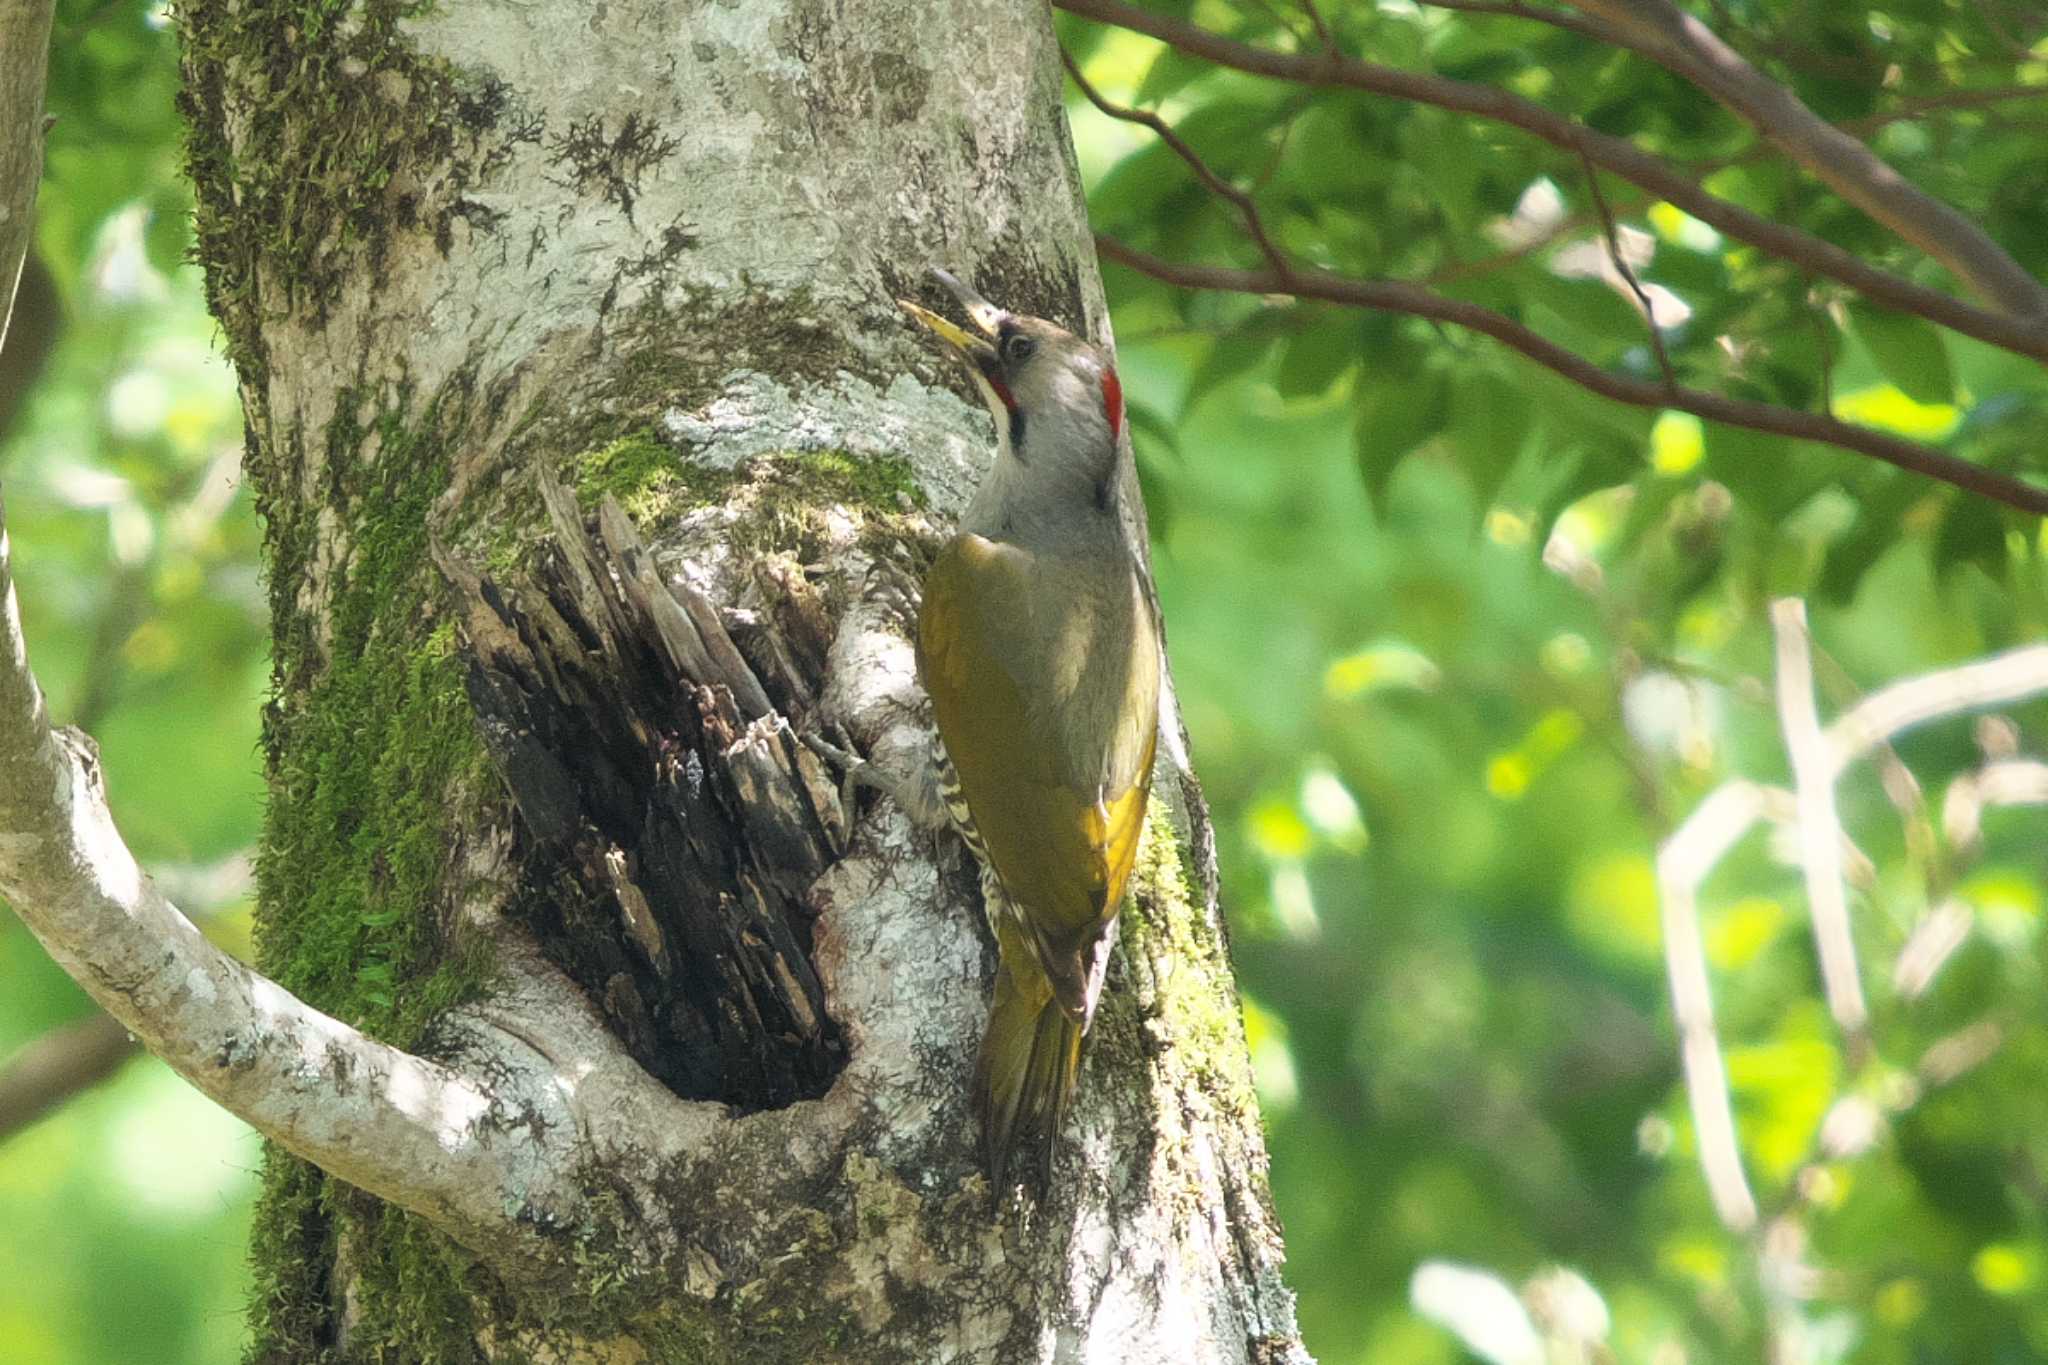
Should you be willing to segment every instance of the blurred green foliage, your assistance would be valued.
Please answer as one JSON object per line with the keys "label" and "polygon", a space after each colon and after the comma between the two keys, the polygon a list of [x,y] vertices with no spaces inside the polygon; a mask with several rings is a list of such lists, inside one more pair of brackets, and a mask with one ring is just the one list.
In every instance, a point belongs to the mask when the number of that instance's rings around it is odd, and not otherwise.
{"label": "blurred green foliage", "polygon": [[[58,9],[48,102],[52,115],[37,248],[56,285],[55,348],[27,400],[0,434],[0,470],[19,593],[35,663],[57,720],[89,725],[101,745],[117,818],[142,862],[177,883],[217,936],[232,946],[247,936],[246,874],[236,870],[258,829],[262,784],[255,738],[267,685],[266,612],[256,570],[256,523],[237,481],[241,438],[238,398],[185,256],[190,207],[171,102],[177,79],[175,40],[153,6],[67,0]],[[259,1149],[253,1134],[148,1060],[0,1146],[0,1361],[44,1364],[233,1361],[244,1338],[246,1229]],[[10,915],[0,923],[0,1057],[91,1010],[87,1000]]]}
{"label": "blurred green foliage", "polygon": [[[1883,683],[2048,634],[2048,541],[2039,524],[1851,455],[1603,403],[1485,340],[1418,321],[1277,299],[1189,292],[1105,268],[1185,715],[1218,824],[1225,888],[1306,1341],[1325,1365],[1491,1360],[2013,1362],[2048,1359],[2048,1083],[2041,920],[2048,847],[2038,810],[2000,812],[1979,855],[1913,837],[1867,764],[1843,783],[1843,823],[1872,866],[1851,892],[1876,1047],[1865,1057],[1844,1046],[1821,998],[1799,873],[1756,833],[1706,882],[1703,929],[1743,1155],[1769,1231],[1727,1232],[1706,1197],[1676,1057],[1652,857],[1671,827],[1727,778],[1790,781],[1771,696],[1770,599],[1810,599],[1825,716]],[[1215,170],[1253,193],[1266,230],[1295,261],[1357,277],[1419,281],[1510,315],[1600,364],[1655,379],[1644,322],[1607,259],[1582,163],[1510,129],[1436,109],[1218,71],[1138,35],[1062,18],[1062,37],[1109,100],[1158,110]],[[1857,302],[1611,179],[1602,183],[1683,383],[1840,415],[2038,476],[2048,376],[2035,364]],[[1692,7],[1830,120],[1880,119],[1944,91],[2026,89],[1991,104],[1860,126],[1895,166],[1960,207],[2039,273],[2043,198],[2003,187],[2048,163],[2048,24],[2035,8],[1913,0],[1872,8],[1730,0]],[[1389,1],[1321,7],[1341,49],[1373,61],[1509,88],[1697,169],[1712,189],[1927,284],[1949,281],[1764,150],[1742,123],[1658,67],[1544,23]],[[1097,231],[1174,262],[1261,267],[1242,219],[1156,137],[1068,98]],[[1905,1002],[1889,976],[1910,931],[1953,890],[1976,926],[1921,1000]],[[1322,39],[1297,4],[1149,3],[1251,44],[1313,52]],[[1927,814],[1980,756],[1965,717],[1900,740]],[[1564,1281],[1607,1315],[1610,1358],[1540,1344]],[[1990,1057],[1946,1085],[1925,1085],[1927,1049],[1978,1023]],[[1819,1131],[1880,1113],[1870,1150],[1831,1160]],[[2038,754],[2048,702],[2009,712]]]}
{"label": "blurred green foliage", "polygon": [[[1820,1000],[1799,880],[1767,838],[1753,835],[1706,885],[1703,929],[1744,1158],[1785,1263],[1814,1272],[1761,1281],[1760,1239],[1723,1230],[1706,1197],[1675,1057],[1651,857],[1670,827],[1726,778],[1788,779],[1770,696],[1769,599],[1810,598],[1827,712],[1886,682],[2048,634],[2048,542],[2038,525],[1852,456],[1603,404],[1481,340],[1400,318],[1180,291],[1107,270],[1184,712],[1212,805],[1306,1341],[1325,1365],[1543,1359],[1528,1321],[1606,1315],[1611,1360],[1660,1364],[1765,1359],[1988,1365],[2048,1358],[2048,1028],[2043,1025],[2043,841],[2038,811],[1996,812],[1971,856],[1908,829],[1867,766],[1843,784],[1843,821],[1870,865],[1851,896],[1876,1046],[1847,1050]],[[61,344],[0,449],[27,629],[57,717],[93,723],[121,823],[144,861],[216,889],[209,926],[231,941],[247,932],[235,864],[260,821],[256,730],[267,670],[253,516],[235,487],[236,399],[184,255],[189,201],[177,172],[174,44],[157,10],[123,0],[60,6],[40,247],[63,299]],[[1655,375],[1639,315],[1602,270],[1582,165],[1508,130],[1438,110],[1220,73],[1140,37],[1062,20],[1062,35],[1105,94],[1159,108],[1219,171],[1254,190],[1273,236],[1297,259],[1353,274],[1414,279],[1503,310],[1604,365]],[[253,1139],[147,1062],[0,1147],[0,1359],[220,1363],[237,1354]],[[2001,352],[1870,309],[1611,181],[1607,196],[1665,307],[1672,363],[1698,386],[1836,412],[2036,474],[2048,374]],[[1882,7],[1720,0],[1696,7],[1831,120],[1880,120],[1942,92],[2036,86],[2043,93],[1860,126],[1899,169],[1975,217],[2031,270],[2048,273],[2048,55],[2033,8],[2013,0],[1894,0]],[[1531,21],[1383,1],[1322,6],[1346,51],[1514,90],[1695,167],[1713,189],[1927,283],[1941,276],[1765,152],[1736,120],[1654,65]],[[1146,132],[1073,102],[1097,228],[1176,261],[1257,265],[1240,223]],[[0,1056],[85,1012],[84,1000],[11,919],[0,923]],[[1905,938],[1951,892],[1972,912],[1973,933],[1917,1002],[1888,984]],[[1317,39],[1287,0],[1162,4],[1252,43],[1305,47]],[[1900,740],[1928,808],[1982,758],[1963,719]],[[1860,1103],[1879,1120],[1867,1152],[1824,1157],[1818,1130]],[[1927,1049],[1958,1034],[1997,1045],[1947,1084],[1926,1084]],[[2024,748],[2048,732],[2048,702],[2013,708]]]}

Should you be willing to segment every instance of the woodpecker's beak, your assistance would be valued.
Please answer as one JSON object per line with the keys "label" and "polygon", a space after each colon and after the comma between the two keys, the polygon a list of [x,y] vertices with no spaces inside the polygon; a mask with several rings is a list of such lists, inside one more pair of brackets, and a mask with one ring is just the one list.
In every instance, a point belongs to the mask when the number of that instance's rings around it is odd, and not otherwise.
{"label": "woodpecker's beak", "polygon": [[931,272],[955,297],[978,327],[991,338],[997,337],[1001,322],[1008,315],[1003,310],[990,303],[950,273],[937,267],[931,267]]}
{"label": "woodpecker's beak", "polygon": [[987,341],[972,335],[949,320],[911,301],[899,299],[898,303],[901,308],[951,346],[964,358],[972,362],[978,370],[985,372],[995,363],[996,355],[994,347]]}
{"label": "woodpecker's beak", "polygon": [[[1005,408],[1011,406],[995,346],[988,340],[973,335],[949,320],[911,301],[898,299],[899,306],[944,341],[968,363],[979,384]],[[991,337],[995,336],[1005,313],[988,302],[947,272],[934,267],[932,273],[958,298],[972,320]]]}

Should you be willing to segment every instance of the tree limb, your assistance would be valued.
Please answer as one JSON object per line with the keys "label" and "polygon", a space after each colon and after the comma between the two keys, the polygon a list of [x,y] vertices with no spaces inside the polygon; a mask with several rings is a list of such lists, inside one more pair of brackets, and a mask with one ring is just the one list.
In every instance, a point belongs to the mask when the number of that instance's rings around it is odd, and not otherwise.
{"label": "tree limb", "polygon": [[1791,759],[1798,808],[1797,831],[1816,948],[1830,1009],[1839,1027],[1852,1039],[1859,1037],[1869,1018],[1860,982],[1843,883],[1842,832],[1835,797],[1835,773],[1830,769],[1813,691],[1812,655],[1803,600],[1785,597],[1772,603],[1771,615],[1776,647],[1776,692],[1781,731]]}
{"label": "tree limb", "polygon": [[113,1076],[139,1049],[123,1025],[99,1011],[50,1031],[20,1049],[0,1065],[0,1145],[73,1096]]}
{"label": "tree limb", "polygon": [[[1796,822],[1800,804],[1790,793],[1737,778],[1717,787],[1658,848],[1655,866],[1667,966],[1681,1046],[1681,1056],[1704,1176],[1723,1225],[1742,1232],[1756,1225],[1757,1207],[1741,1165],[1714,1021],[1698,920],[1698,893],[1705,878],[1758,821]],[[1823,729],[1809,761],[1812,775],[1831,789],[1847,766],[1897,734],[1927,721],[2048,692],[2048,645],[2036,645],[1904,680],[1877,691]],[[1895,976],[1903,996],[1921,990],[1953,944],[1909,945]],[[2027,776],[1998,797],[2016,804],[2031,800]],[[1939,925],[1934,936],[1957,941],[1966,927]]]}
{"label": "tree limb", "polygon": [[1592,392],[1629,406],[1680,410],[1722,424],[1826,444],[1868,456],[2035,514],[2048,514],[2048,490],[1954,456],[1935,448],[1818,414],[1639,379],[1605,370],[1499,313],[1404,282],[1358,280],[1297,268],[1288,275],[1173,263],[1136,250],[1113,238],[1097,235],[1099,254],[1164,282],[1192,288],[1303,298],[1408,314],[1462,326],[1495,338],[1528,358]]}
{"label": "tree limb", "polygon": [[1545,24],[1604,42],[1614,43],[1618,42],[1616,33],[1600,20],[1536,5],[1526,4],[1519,0],[1420,0],[1429,7],[1460,12],[1521,19]]}
{"label": "tree limb", "polygon": [[1948,269],[1978,295],[2015,317],[2048,320],[2048,291],[1966,215],[1919,189],[1859,140],[1815,115],[1791,90],[1764,75],[1700,21],[1664,0],[1567,0],[1577,8],[1613,27],[1620,44],[1648,56],[1696,85],[1751,124],[1796,162],[1846,200]]}
{"label": "tree limb", "polygon": [[1705,191],[1694,174],[1676,167],[1620,138],[1597,132],[1536,103],[1494,87],[1382,66],[1335,54],[1295,54],[1262,49],[1231,40],[1180,19],[1143,10],[1118,0],[1056,0],[1059,9],[1148,35],[1176,49],[1249,74],[1317,86],[1341,86],[1465,113],[1518,127],[1575,156],[1580,154],[1735,238],[1856,289],[1874,302],[1912,314],[2016,353],[2048,361],[2048,318],[2005,316],[1881,270],[1830,242],[1751,212]]}
{"label": "tree limb", "polygon": [[44,93],[55,0],[0,0],[0,129],[0,346],[4,346],[16,290],[34,230],[33,208],[42,172],[45,127]]}
{"label": "tree limb", "polygon": [[266,1135],[366,1190],[428,1216],[474,1247],[496,1247],[543,1262],[549,1253],[537,1229],[573,1213],[582,1198],[549,1148],[564,1146],[560,1096],[525,1094],[500,1080],[493,1085],[375,1041],[299,1000],[215,947],[142,873],[111,820],[94,745],[82,732],[52,729],[42,693],[29,667],[11,575],[11,548],[0,522],[0,893],[58,962],[109,1014],[197,1088]]}

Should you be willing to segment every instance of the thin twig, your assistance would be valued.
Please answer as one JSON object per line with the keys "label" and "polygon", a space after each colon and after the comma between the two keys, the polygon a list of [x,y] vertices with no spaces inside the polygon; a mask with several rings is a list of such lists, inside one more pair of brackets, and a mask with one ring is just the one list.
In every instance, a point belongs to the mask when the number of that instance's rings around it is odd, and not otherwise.
{"label": "thin twig", "polygon": [[1154,112],[1115,104],[1102,95],[1087,79],[1070,53],[1062,46],[1060,55],[1070,78],[1092,105],[1111,118],[1147,127],[1191,168],[1203,185],[1237,209],[1250,236],[1277,276],[1291,279],[1293,270],[1267,233],[1253,197],[1213,171],[1195,151],[1164,119]]}
{"label": "thin twig", "polygon": [[1240,43],[1174,17],[1141,9],[1120,0],[1055,0],[1061,10],[1149,35],[1176,49],[1251,74],[1315,86],[1340,86],[1453,110],[1516,126],[1574,155],[1582,145],[1595,162],[1731,236],[1840,282],[1895,311],[1911,313],[2017,353],[2048,361],[2048,322],[2006,316],[1884,271],[1826,240],[1751,212],[1705,191],[1695,176],[1621,138],[1597,132],[1532,101],[1491,86],[1373,64],[1347,57],[1279,52]]}
{"label": "thin twig", "polygon": [[1668,390],[1675,393],[1678,388],[1677,378],[1656,319],[1654,306],[1635,272],[1625,259],[1621,248],[1616,221],[1600,186],[1597,168],[1581,147],[1581,157],[1589,190],[1602,224],[1610,262],[1632,292],[1641,312],[1651,346]]}
{"label": "thin twig", "polygon": [[1968,216],[1918,188],[1857,139],[1821,119],[1789,89],[1763,74],[1699,20],[1665,0],[1569,0],[1576,8],[1613,26],[1617,43],[1647,56],[1692,83],[1751,124],[1797,163],[1847,201],[1948,269],[1981,298],[2019,319],[2048,319],[2048,290]]}
{"label": "thin twig", "polygon": [[1844,1033],[1859,1046],[1869,1020],[1860,982],[1843,883],[1842,850],[1843,836],[1835,801],[1835,773],[1830,769],[1814,696],[1812,662],[1804,601],[1785,597],[1772,603],[1771,614],[1776,646],[1776,690],[1781,731],[1790,756],[1798,807],[1798,838],[1819,962],[1831,1013]]}
{"label": "thin twig", "polygon": [[1672,408],[1723,424],[1825,444],[1862,454],[2029,512],[2048,515],[2048,490],[1922,444],[1804,411],[1638,379],[1603,369],[1500,313],[1405,282],[1357,280],[1296,267],[1289,275],[1169,262],[1137,250],[1112,237],[1097,234],[1097,250],[1103,257],[1168,283],[1186,287],[1263,295],[1284,295],[1407,314],[1463,327],[1488,335],[1583,388],[1626,405],[1656,409]]}
{"label": "thin twig", "polygon": [[[1820,413],[1831,418],[1835,412],[1833,375],[1835,356],[1832,331],[1832,319],[1824,305],[1820,307],[1809,307],[1808,314],[1813,319],[1820,356]],[[1809,276],[1806,281],[1809,305],[1816,302],[1818,290]]]}
{"label": "thin twig", "polygon": [[1315,0],[1300,0],[1301,6],[1307,15],[1324,50],[1330,53],[1336,53],[1338,49],[1334,35]]}
{"label": "thin twig", "polygon": [[1599,20],[1573,13],[1523,4],[1518,0],[1419,0],[1432,8],[1534,21],[1577,33],[1603,42],[1616,43],[1617,39],[1613,30]]}

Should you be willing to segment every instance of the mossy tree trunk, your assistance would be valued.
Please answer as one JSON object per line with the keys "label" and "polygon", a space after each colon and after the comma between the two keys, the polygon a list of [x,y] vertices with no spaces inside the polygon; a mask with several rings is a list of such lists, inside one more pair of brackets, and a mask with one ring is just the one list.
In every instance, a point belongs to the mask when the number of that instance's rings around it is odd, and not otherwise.
{"label": "mossy tree trunk", "polygon": [[265,734],[272,795],[260,868],[259,967],[292,992],[379,1039],[503,1083],[459,1136],[565,1135],[577,1169],[533,1169],[503,1189],[504,1232],[431,1196],[385,1203],[280,1150],[270,1156],[257,1232],[257,1360],[1279,1361],[1300,1359],[1197,791],[1185,770],[1167,772],[1052,1197],[990,1204],[964,1099],[991,969],[971,876],[951,842],[914,833],[886,802],[849,813],[795,732],[824,728],[882,756],[923,743],[898,598],[971,489],[991,443],[985,417],[891,303],[942,261],[1009,306],[1107,330],[1060,99],[1049,15],[1038,0],[851,0],[403,5],[390,0],[245,0],[183,8],[200,255],[247,406],[247,468],[266,526],[277,670]]}

